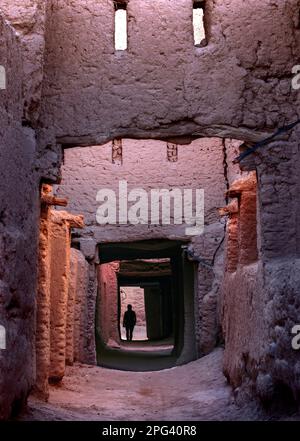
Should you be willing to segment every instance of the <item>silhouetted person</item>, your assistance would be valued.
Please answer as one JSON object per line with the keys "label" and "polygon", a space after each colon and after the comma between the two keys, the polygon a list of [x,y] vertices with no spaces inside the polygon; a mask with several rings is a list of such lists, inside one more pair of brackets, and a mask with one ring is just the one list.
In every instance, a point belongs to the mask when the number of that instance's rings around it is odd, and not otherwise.
{"label": "silhouetted person", "polygon": [[127,307],[127,311],[124,314],[123,323],[123,327],[127,328],[126,329],[126,335],[127,341],[132,341],[133,335],[133,331],[136,324],[136,314],[132,309],[132,305],[128,305]]}

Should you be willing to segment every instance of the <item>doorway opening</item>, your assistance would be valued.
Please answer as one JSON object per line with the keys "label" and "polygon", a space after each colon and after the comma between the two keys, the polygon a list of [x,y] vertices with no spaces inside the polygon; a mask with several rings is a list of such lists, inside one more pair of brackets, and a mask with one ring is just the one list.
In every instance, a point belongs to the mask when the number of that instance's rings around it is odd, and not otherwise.
{"label": "doorway opening", "polygon": [[119,321],[121,342],[126,340],[126,331],[124,327],[124,315],[129,305],[131,305],[136,314],[137,321],[133,335],[133,341],[146,341],[150,342],[168,339],[173,343],[174,313],[174,290],[172,286],[172,272],[171,261],[168,257],[167,259],[143,259],[131,261],[124,261],[120,262],[118,277],[119,305]]}
{"label": "doorway opening", "polygon": [[134,330],[133,337],[132,341],[144,341],[148,340],[148,337],[146,321],[145,300],[145,286],[134,285],[130,286],[127,285],[119,287],[119,299],[121,306],[121,313],[119,319],[120,324],[119,325],[120,329],[121,341],[127,341],[126,330],[124,326],[122,326],[122,319],[124,316],[129,305],[131,305],[134,312],[138,309],[137,318],[137,322]]}

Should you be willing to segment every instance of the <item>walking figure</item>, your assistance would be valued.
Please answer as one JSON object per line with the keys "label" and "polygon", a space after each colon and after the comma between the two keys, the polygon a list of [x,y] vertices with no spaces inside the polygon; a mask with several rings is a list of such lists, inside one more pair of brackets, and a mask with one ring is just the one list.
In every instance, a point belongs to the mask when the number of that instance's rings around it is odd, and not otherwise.
{"label": "walking figure", "polygon": [[127,307],[127,311],[124,314],[123,323],[123,327],[126,328],[126,335],[127,341],[132,341],[133,335],[133,331],[136,324],[136,315],[135,311],[132,310],[132,305],[129,304]]}

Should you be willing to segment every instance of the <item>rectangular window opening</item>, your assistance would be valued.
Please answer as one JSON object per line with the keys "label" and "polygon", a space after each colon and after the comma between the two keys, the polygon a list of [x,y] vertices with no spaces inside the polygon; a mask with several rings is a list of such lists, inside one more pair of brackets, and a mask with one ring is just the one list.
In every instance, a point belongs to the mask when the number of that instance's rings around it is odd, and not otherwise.
{"label": "rectangular window opening", "polygon": [[116,2],[114,3],[115,7],[115,50],[118,51],[123,51],[127,50],[127,4],[124,2]]}
{"label": "rectangular window opening", "polygon": [[201,47],[206,45],[207,44],[206,39],[204,23],[204,10],[205,2],[203,1],[195,1],[193,5],[193,19],[194,41],[194,45],[198,47]]}
{"label": "rectangular window opening", "polygon": [[113,164],[122,165],[123,161],[123,150],[122,139],[114,139],[112,143],[112,162]]}

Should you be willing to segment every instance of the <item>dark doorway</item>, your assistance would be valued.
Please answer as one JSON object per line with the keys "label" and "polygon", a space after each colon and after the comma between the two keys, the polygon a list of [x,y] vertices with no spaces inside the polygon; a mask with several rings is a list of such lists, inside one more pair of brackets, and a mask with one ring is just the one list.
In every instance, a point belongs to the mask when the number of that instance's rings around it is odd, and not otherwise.
{"label": "dark doorway", "polygon": [[153,341],[162,340],[173,337],[174,318],[174,290],[172,284],[172,271],[170,259],[152,259],[148,260],[143,260],[125,261],[120,263],[120,269],[118,277],[120,313],[119,322],[121,339],[124,340],[123,316],[128,304],[131,304],[137,315],[137,323],[134,335],[133,340],[142,340]]}

